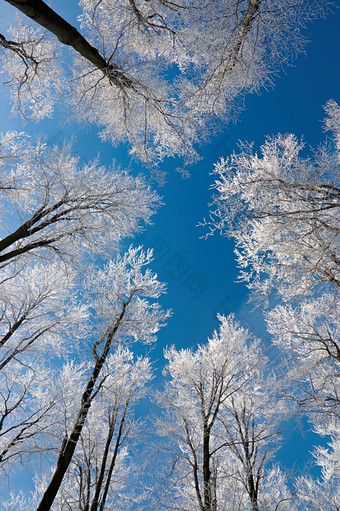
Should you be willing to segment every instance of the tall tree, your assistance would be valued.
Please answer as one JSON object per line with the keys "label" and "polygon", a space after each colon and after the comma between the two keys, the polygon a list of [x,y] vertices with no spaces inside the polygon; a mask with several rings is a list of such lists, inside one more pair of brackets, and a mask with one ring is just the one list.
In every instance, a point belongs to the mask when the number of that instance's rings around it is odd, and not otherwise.
{"label": "tall tree", "polygon": [[[86,472],[92,483],[78,486],[79,498],[84,496],[84,491],[93,510],[104,508],[106,500],[111,498],[114,485],[111,478],[123,453],[120,448],[132,431],[134,403],[143,395],[145,385],[151,376],[150,365],[147,359],[139,359],[134,362],[132,354],[124,345],[136,341],[148,343],[154,341],[157,332],[169,316],[169,312],[163,311],[156,300],[165,289],[150,270],[145,268],[153,258],[150,250],[146,254],[139,248],[130,248],[123,256],[118,256],[102,270],[93,270],[82,286],[84,295],[82,301],[87,311],[81,331],[69,322],[66,332],[68,339],[63,339],[63,331],[50,339],[52,349],[48,354],[52,364],[50,370],[41,350],[34,356],[28,349],[13,359],[1,372],[3,402],[1,406],[0,424],[1,468],[9,474],[11,470],[10,463],[19,459],[24,463],[40,452],[49,453],[50,468],[56,457],[56,466],[50,470],[51,483],[42,480],[42,474],[38,475],[40,489],[33,500],[28,502],[28,508],[49,509],[52,505],[67,472],[66,486],[57,499],[66,504],[67,489],[71,480],[74,490],[77,474]],[[93,449],[93,457],[86,466],[85,459],[89,448]],[[57,361],[58,350],[64,359]],[[69,361],[81,358],[81,364]],[[60,344],[62,339],[65,343],[63,353]],[[103,427],[97,431],[98,423]]]}
{"label": "tall tree", "polygon": [[261,149],[262,156],[253,153],[251,145],[242,144],[242,152],[221,160],[214,166],[217,179],[214,187],[218,192],[213,201],[211,231],[217,229],[235,239],[237,260],[241,268],[241,277],[251,289],[265,295],[275,290],[284,300],[307,294],[319,283],[318,290],[328,286],[336,293],[340,286],[339,219],[340,197],[339,168],[339,155],[326,145],[315,152],[314,158],[307,159],[299,156],[303,146],[294,135],[278,136],[268,139]]}
{"label": "tall tree", "polygon": [[335,149],[327,143],[314,152],[313,158],[301,158],[300,153],[303,146],[293,135],[279,136],[269,139],[261,149],[262,157],[253,154],[251,145],[243,147],[242,153],[220,161],[215,168],[218,179],[215,186],[219,194],[215,197],[211,228],[220,230],[236,240],[236,253],[242,270],[241,277],[256,291],[266,297],[273,291],[283,302],[267,313],[267,324],[274,341],[289,358],[290,397],[303,406],[301,412],[307,414],[317,435],[330,437],[328,450],[320,447],[315,450],[315,459],[322,469],[322,479],[317,482],[302,477],[297,485],[302,510],[307,502],[311,509],[335,509],[338,492],[339,468],[335,461],[339,443],[340,396],[339,375],[340,366],[339,317],[340,258],[339,245],[340,225],[339,221],[340,193],[339,171],[340,107],[333,101],[329,101],[326,107],[327,114],[326,127],[335,133]]}
{"label": "tall tree", "polygon": [[274,381],[265,381],[266,358],[263,354],[258,340],[252,340],[250,334],[229,317],[220,316],[221,325],[219,332],[215,332],[206,345],[199,345],[196,351],[170,349],[164,354],[169,362],[167,369],[171,378],[160,398],[160,402],[165,409],[164,416],[159,422],[159,433],[173,440],[167,449],[174,455],[172,471],[165,494],[166,502],[163,507],[173,509],[207,511],[238,510],[250,507],[254,510],[271,509],[294,509],[282,475],[276,470],[277,481],[270,491],[266,484],[267,477],[271,480],[271,470],[266,459],[277,439],[277,428],[283,409],[279,401],[273,406],[275,387]]}
{"label": "tall tree", "polygon": [[157,302],[152,303],[150,299],[157,299],[164,290],[164,286],[158,282],[156,276],[147,269],[143,271],[145,266],[149,264],[152,257],[151,251],[144,253],[140,247],[136,249],[130,248],[126,254],[109,263],[105,269],[98,272],[89,279],[87,293],[93,313],[92,355],[93,359],[92,368],[85,383],[76,415],[68,431],[64,436],[54,472],[37,509],[46,511],[50,509],[72,460],[90,410],[93,403],[105,383],[109,373],[105,374],[104,368],[114,347],[129,340],[148,342],[155,340],[155,335],[170,314],[162,310]]}
{"label": "tall tree", "polygon": [[[301,30],[307,22],[327,12],[329,1],[259,0],[242,0],[235,3],[227,0],[211,3],[183,0],[176,2],[157,0],[150,2],[139,0],[108,0],[80,2],[82,10],[80,31],[71,25],[42,1],[6,0],[12,5],[46,29],[47,33],[39,29],[26,27],[12,28],[7,37],[1,35],[0,42],[4,51],[4,70],[8,75],[16,105],[25,117],[39,118],[52,113],[55,91],[65,90],[69,83],[74,113],[78,119],[99,126],[103,137],[114,142],[129,141],[134,154],[148,162],[174,155],[184,156],[190,160],[196,156],[193,147],[207,132],[207,120],[231,118],[241,96],[272,82],[273,73],[303,49],[304,43]],[[62,70],[58,63],[61,50],[60,43],[73,48],[75,61],[70,70]]]}
{"label": "tall tree", "polygon": [[[102,379],[103,383],[90,410],[87,421],[83,428],[80,440],[60,492],[56,498],[60,510],[77,510],[102,511],[109,508],[114,509],[129,509],[129,502],[133,503],[133,493],[127,493],[126,487],[130,489],[141,471],[137,469],[135,475],[131,474],[131,469],[128,465],[128,443],[131,438],[140,437],[141,431],[133,417],[134,406],[145,394],[145,388],[152,376],[149,359],[143,358],[133,359],[133,353],[128,349],[119,347],[108,358],[104,368]],[[142,439],[138,438],[138,444]]]}

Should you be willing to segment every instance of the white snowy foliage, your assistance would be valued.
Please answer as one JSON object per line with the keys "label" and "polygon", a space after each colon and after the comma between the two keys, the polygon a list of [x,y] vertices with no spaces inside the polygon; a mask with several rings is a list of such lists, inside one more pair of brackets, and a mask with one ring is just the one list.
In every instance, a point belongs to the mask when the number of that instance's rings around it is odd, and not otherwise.
{"label": "white snowy foliage", "polygon": [[19,112],[25,120],[39,121],[45,117],[51,117],[57,100],[64,91],[65,85],[63,71],[60,64],[60,47],[58,41],[54,38],[49,36],[47,32],[38,27],[27,24],[23,18],[18,18],[17,23],[8,30],[8,38],[17,43],[13,47],[15,52],[0,46],[1,50],[0,56],[2,68],[6,81],[6,85],[10,87],[10,92],[13,103],[13,112]]}
{"label": "white snowy foliage", "polygon": [[289,487],[286,475],[283,472],[278,466],[274,466],[267,470],[263,479],[263,483],[259,500],[259,509],[262,511],[270,511],[274,509],[278,511],[298,511],[297,503]]}
{"label": "white snowy foliage", "polygon": [[111,169],[105,168],[96,160],[88,164],[80,164],[79,157],[73,155],[70,145],[49,147],[41,141],[31,141],[29,136],[12,132],[7,134],[1,139],[0,152],[2,171],[0,186],[3,199],[1,226],[2,235],[0,260],[6,261],[21,254],[33,254],[47,256],[47,252],[76,260],[81,256],[94,254],[109,255],[116,249],[121,238],[129,236],[140,229],[141,222],[147,223],[160,202],[157,194],[152,192],[143,177],[134,177],[126,171],[122,171],[114,165]]}
{"label": "white snowy foliage", "polygon": [[330,435],[331,438],[327,447],[319,447],[315,449],[314,454],[316,462],[321,469],[321,478],[317,479],[313,479],[310,477],[300,477],[296,483],[297,496],[301,505],[300,509],[303,511],[307,507],[313,511],[325,510],[334,511],[338,511],[339,507],[340,497],[340,434],[339,436],[340,426],[339,419],[336,419],[330,427],[322,431],[316,427],[317,432],[322,435]]}
{"label": "white snowy foliage", "polygon": [[72,422],[79,394],[81,388],[83,368],[77,364],[67,363],[59,370],[43,365],[40,359],[31,360],[33,368],[29,368],[18,362],[13,362],[10,367],[6,367],[1,373],[0,444],[0,467],[5,473],[9,473],[13,464],[19,460],[23,465],[36,454],[57,450],[59,445],[57,439],[59,430],[69,429]]}
{"label": "white snowy foliage", "polygon": [[[118,255],[115,259],[110,261],[103,270],[99,270],[88,278],[85,298],[89,301],[89,305],[94,312],[93,321],[95,331],[108,328],[120,319],[115,341],[131,339],[135,341],[150,342],[155,341],[155,335],[170,315],[170,311],[163,311],[156,300],[165,290],[165,286],[157,280],[157,275],[146,267],[152,260],[152,250],[143,251],[141,246],[135,248],[131,246],[123,256]],[[124,312],[122,317],[123,308]]]}
{"label": "white snowy foliage", "polygon": [[[130,247],[123,256],[118,256],[102,270],[93,271],[84,287],[84,296],[80,296],[84,318],[75,312],[75,325],[72,324],[72,309],[66,311],[71,317],[69,321],[65,318],[67,329],[58,333],[68,349],[60,352],[64,357],[64,364],[53,362],[54,368],[47,368],[44,359],[44,343],[37,344],[37,350],[30,346],[22,351],[25,364],[16,361],[15,356],[1,373],[4,405],[0,427],[0,437],[2,441],[0,455],[3,470],[10,472],[12,460],[15,469],[19,458],[24,465],[30,457],[34,462],[38,453],[50,453],[48,461],[61,455],[60,444],[65,444],[81,423],[81,434],[65,485],[60,496],[62,501],[79,487],[75,483],[83,470],[89,469],[98,478],[98,469],[104,461],[105,446],[113,425],[116,440],[111,440],[111,454],[117,474],[112,477],[111,491],[120,495],[126,477],[131,478],[131,472],[127,465],[127,452],[123,445],[127,438],[136,434],[133,416],[133,409],[136,402],[144,396],[146,385],[152,377],[149,359],[139,357],[135,361],[131,351],[121,345],[133,341],[150,342],[155,340],[155,335],[169,316],[169,311],[163,311],[157,301],[164,288],[155,275],[145,267],[152,261],[152,252]],[[40,499],[48,484],[47,477],[39,479],[39,490],[34,498]],[[51,280],[51,297],[42,283],[42,288],[47,294],[47,311],[53,303],[55,289]],[[35,318],[33,306],[27,317],[28,325],[36,323],[39,328],[39,313]],[[62,320],[56,315],[63,313],[57,299],[54,306],[59,307],[55,314],[63,330]],[[27,285],[32,287],[29,294],[34,298],[35,285],[29,281]],[[110,485],[110,472],[106,466],[106,483]],[[59,342],[58,336],[51,337],[50,344]],[[44,321],[43,299],[40,321]],[[58,343],[50,353],[58,354]],[[71,362],[78,359],[81,352],[82,363]],[[78,326],[77,321],[88,321]],[[46,474],[54,473],[50,464],[51,469]]]}
{"label": "white snowy foliage", "polygon": [[[14,88],[15,108],[23,108],[23,114],[39,118],[51,114],[53,98],[63,82],[63,90],[76,118],[99,127],[102,137],[115,143],[128,141],[132,154],[152,165],[167,156],[179,156],[190,162],[197,157],[194,146],[205,139],[216,120],[231,120],[240,108],[241,100],[245,94],[255,92],[273,83],[274,74],[304,49],[305,41],[301,34],[306,23],[326,14],[330,4],[328,0],[297,3],[293,0],[241,0],[235,3],[229,0],[214,2],[183,0],[176,2],[165,0],[100,0],[81,0],[82,13],[79,17],[81,33],[95,50],[82,56],[75,51],[73,65],[68,69],[64,66],[62,82],[55,61],[57,39],[47,37],[38,29],[24,28],[34,42],[24,41],[23,46],[34,56],[27,62],[5,46],[5,69]],[[14,42],[23,40],[20,27],[11,32]],[[14,75],[10,75],[13,60]],[[25,71],[30,77],[25,81]]]}
{"label": "white snowy foliage", "polygon": [[338,104],[333,100],[329,100],[326,105],[325,110],[327,114],[327,118],[325,120],[325,125],[326,129],[334,133],[334,137],[339,154],[338,158],[340,159],[340,108]]}
{"label": "white snowy foliage", "polygon": [[[80,506],[93,501],[95,489],[99,479],[101,468],[104,467],[104,482],[100,496],[101,500],[106,482],[109,477],[109,490],[104,509],[126,509],[128,499],[133,497],[127,494],[125,489],[127,485],[133,478],[131,463],[128,448],[130,439],[139,433],[133,416],[135,404],[145,395],[146,387],[152,377],[150,363],[147,358],[134,359],[132,352],[128,349],[120,347],[108,357],[102,377],[102,383],[95,401],[92,405],[70,468],[67,474],[63,485],[56,499],[53,509],[63,510],[70,509],[78,510]],[[113,469],[110,478],[109,471],[111,464]]]}
{"label": "white snowy foliage", "polygon": [[304,146],[292,135],[280,135],[268,139],[261,149],[261,155],[253,154],[252,145],[241,145],[242,152],[220,160],[215,166],[216,181],[214,187],[219,193],[214,199],[211,222],[212,230],[219,229],[222,233],[235,238],[237,259],[241,270],[241,278],[246,281],[249,287],[265,295],[276,290],[284,300],[305,294],[318,283],[324,283],[340,285],[339,263],[340,259],[339,246],[339,210],[340,202],[338,157],[326,145],[320,148],[313,159],[302,158],[300,153]]}
{"label": "white snowy foliage", "polygon": [[[232,316],[227,317],[219,316],[221,323],[219,331],[215,331],[206,345],[199,345],[195,351],[191,349],[181,350],[170,348],[165,351],[165,356],[168,361],[167,371],[171,378],[158,400],[165,410],[159,422],[159,433],[172,441],[167,443],[166,450],[173,454],[175,460],[165,495],[172,500],[170,505],[178,509],[209,509],[238,511],[258,502],[260,509],[273,509],[281,499],[288,498],[289,493],[283,476],[274,478],[268,464],[271,452],[277,440],[277,429],[282,413],[287,412],[276,394],[277,383],[272,377],[265,378],[266,358],[262,352],[259,340],[251,338],[250,334],[237,323]],[[263,486],[267,476],[275,483],[269,492],[270,484]],[[209,482],[204,482],[210,472]],[[288,505],[281,509],[290,509]]]}
{"label": "white snowy foliage", "polygon": [[293,351],[295,356],[302,358],[310,356],[316,361],[331,358],[338,360],[340,355],[339,336],[339,327],[338,320],[340,312],[339,308],[339,304],[335,297],[330,293],[326,293],[316,298],[311,298],[303,300],[298,306],[294,307],[291,305],[279,305],[267,314],[270,331],[281,347],[288,351]]}
{"label": "white snowy foliage", "polygon": [[48,352],[54,356],[60,356],[68,350],[68,343],[72,342],[75,349],[85,332],[88,314],[85,304],[78,304],[75,299],[76,291],[74,277],[70,269],[67,273],[64,267],[57,263],[38,263],[24,268],[12,279],[12,273],[6,269],[2,270],[0,288],[1,292],[0,303],[0,365],[1,369],[14,358],[30,365],[30,357],[35,353],[41,354]]}

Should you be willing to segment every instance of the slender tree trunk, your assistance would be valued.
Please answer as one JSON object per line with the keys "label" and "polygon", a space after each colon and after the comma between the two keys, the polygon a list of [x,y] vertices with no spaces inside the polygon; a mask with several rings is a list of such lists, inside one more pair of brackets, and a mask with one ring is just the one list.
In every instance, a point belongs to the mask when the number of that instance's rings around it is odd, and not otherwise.
{"label": "slender tree trunk", "polygon": [[100,473],[96,482],[96,487],[94,496],[92,500],[91,507],[90,511],[97,511],[98,507],[99,499],[103,484],[108,457],[111,444],[115,428],[115,421],[112,423],[110,423],[108,435],[106,441],[103,457],[101,463]]}
{"label": "slender tree trunk", "polygon": [[240,32],[239,32],[235,49],[237,52],[240,48],[240,43],[244,38],[251,27],[251,24],[256,15],[256,14],[259,9],[261,2],[261,0],[250,0],[249,3],[246,13],[242,21],[241,28]]}
{"label": "slender tree trunk", "polygon": [[123,432],[124,422],[125,424],[126,415],[129,403],[129,401],[126,405],[123,416],[121,421],[117,438],[113,455],[111,461],[108,473],[104,490],[102,500],[99,511],[104,511],[104,508],[109,489],[113,470],[115,466],[119,448],[121,444]]}
{"label": "slender tree trunk", "polygon": [[109,352],[114,336],[124,316],[126,308],[132,297],[124,304],[120,315],[115,324],[114,328],[108,332],[102,355],[96,359],[96,363],[85,390],[82,396],[81,405],[75,424],[69,438],[65,437],[58,459],[56,469],[39,505],[36,511],[49,511],[58,492],[63,479],[72,459],[74,452],[82,431],[83,426],[88,414],[93,399],[92,395],[96,383]]}
{"label": "slender tree trunk", "polygon": [[248,493],[251,501],[252,507],[252,511],[259,511],[258,504],[258,493],[254,478],[253,469],[251,458],[251,455],[249,451],[248,430],[246,433],[247,436],[243,444],[245,455],[246,466],[247,474],[247,479]]}
{"label": "slender tree trunk", "polygon": [[248,490],[250,498],[252,505],[252,511],[259,511],[258,504],[257,496],[257,492],[252,472],[252,470],[248,476]]}
{"label": "slender tree trunk", "polygon": [[210,478],[211,474],[210,465],[210,432],[206,420],[203,425],[203,478],[204,500],[204,507],[205,511],[213,511],[212,507],[211,496]]}

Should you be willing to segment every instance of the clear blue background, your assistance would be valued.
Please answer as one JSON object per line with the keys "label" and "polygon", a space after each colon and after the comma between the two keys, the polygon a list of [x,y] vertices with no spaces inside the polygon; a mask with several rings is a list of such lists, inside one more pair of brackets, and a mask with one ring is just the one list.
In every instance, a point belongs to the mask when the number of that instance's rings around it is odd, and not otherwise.
{"label": "clear blue background", "polygon": [[[325,20],[320,20],[309,26],[305,33],[310,42],[306,47],[306,55],[302,55],[275,80],[275,88],[258,95],[248,96],[245,101],[245,111],[241,114],[237,123],[226,126],[224,131],[202,150],[203,159],[191,169],[191,179],[184,180],[174,171],[179,163],[170,161],[164,163],[163,167],[168,173],[166,185],[158,190],[164,199],[165,204],[154,218],[154,225],[133,241],[155,249],[155,259],[152,265],[160,280],[168,283],[168,294],[161,299],[164,307],[173,309],[173,315],[166,328],[160,332],[158,342],[151,353],[157,372],[156,382],[160,382],[163,363],[162,351],[165,346],[174,344],[178,347],[187,347],[204,342],[217,326],[216,313],[235,313],[240,323],[265,340],[269,355],[271,351],[269,337],[265,330],[260,311],[252,311],[253,306],[247,304],[248,294],[244,284],[236,284],[237,272],[233,252],[233,243],[217,234],[207,239],[200,239],[207,230],[195,226],[208,215],[208,204],[211,198],[212,168],[219,157],[237,150],[238,140],[254,141],[256,150],[264,142],[265,136],[279,133],[294,133],[305,140],[306,144],[315,147],[325,138],[322,122],[324,117],[323,106],[331,97],[340,103],[339,35],[340,31],[340,10]],[[60,109],[53,120],[46,120],[37,125],[27,125],[23,128],[31,134],[45,132],[50,143],[57,143],[76,135],[75,149],[85,161],[94,157],[100,152],[102,161],[109,164],[114,159],[123,166],[141,170],[135,162],[131,162],[126,150],[100,143],[95,129],[83,129],[72,123],[65,123],[64,112]],[[313,434],[302,436],[291,421],[287,424],[286,441],[278,456],[285,466],[302,468],[309,458],[313,443],[319,439]],[[3,89],[0,98],[1,115],[0,130],[23,129],[20,119],[11,117],[6,94]],[[54,3],[55,9],[71,23],[76,24],[77,6],[72,2],[61,1]],[[3,2],[0,7],[0,22],[4,31],[15,10]]]}

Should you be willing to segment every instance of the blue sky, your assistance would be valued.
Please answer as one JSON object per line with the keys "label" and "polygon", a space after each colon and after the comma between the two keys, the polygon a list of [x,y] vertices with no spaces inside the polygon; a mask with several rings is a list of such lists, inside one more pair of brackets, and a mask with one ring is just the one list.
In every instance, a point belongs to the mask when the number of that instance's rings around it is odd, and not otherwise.
{"label": "blue sky", "polygon": [[[324,117],[323,106],[331,98],[340,101],[340,69],[339,65],[340,29],[340,9],[334,14],[307,27],[305,34],[310,41],[306,48],[306,55],[301,55],[291,67],[284,69],[276,79],[274,88],[256,95],[246,97],[245,108],[237,123],[226,126],[224,131],[202,149],[203,159],[191,169],[191,178],[184,180],[174,171],[179,162],[164,162],[163,167],[168,173],[166,185],[159,189],[165,204],[154,218],[154,225],[143,234],[137,237],[135,241],[155,249],[153,268],[158,274],[161,281],[167,282],[169,292],[163,299],[164,307],[173,308],[173,315],[165,329],[160,332],[158,343],[151,355],[160,369],[163,365],[162,351],[165,346],[174,344],[178,347],[187,347],[204,342],[217,326],[216,313],[234,313],[241,323],[270,344],[259,311],[251,312],[252,306],[247,304],[248,294],[244,284],[235,283],[237,272],[233,252],[233,243],[217,234],[205,240],[201,238],[205,233],[205,229],[196,227],[203,217],[207,217],[213,179],[210,173],[217,159],[237,150],[238,140],[254,141],[256,149],[263,143],[266,135],[291,132],[304,139],[307,145],[316,146],[325,138],[322,123]],[[89,130],[73,124],[64,124],[63,112],[59,111],[54,119],[44,121],[38,125],[27,125],[24,129],[31,133],[45,132],[50,142],[60,142],[75,135],[75,149],[86,161],[100,153],[103,162],[108,164],[114,159],[122,165],[138,169],[138,165],[131,161],[123,147],[118,150],[107,144],[100,143],[95,129]],[[313,441],[312,435],[302,440],[301,434],[293,433],[280,455],[283,462],[292,467],[296,458],[300,457],[300,466],[307,457]],[[1,114],[0,131],[11,129],[23,129],[20,120],[9,116],[8,99],[2,88],[0,99]],[[75,6],[72,2],[59,1],[57,11],[71,23],[75,23]],[[7,14],[13,12],[10,6],[0,5],[0,20],[7,27]],[[157,381],[161,381],[159,371]]]}

